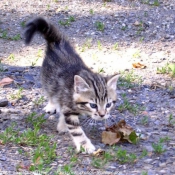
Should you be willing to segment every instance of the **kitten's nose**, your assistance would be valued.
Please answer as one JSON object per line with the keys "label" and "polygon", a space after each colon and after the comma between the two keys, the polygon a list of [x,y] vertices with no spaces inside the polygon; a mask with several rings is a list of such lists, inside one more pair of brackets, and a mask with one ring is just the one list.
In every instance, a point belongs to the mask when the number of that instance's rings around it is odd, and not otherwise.
{"label": "kitten's nose", "polygon": [[102,118],[106,115],[100,115],[101,119]]}

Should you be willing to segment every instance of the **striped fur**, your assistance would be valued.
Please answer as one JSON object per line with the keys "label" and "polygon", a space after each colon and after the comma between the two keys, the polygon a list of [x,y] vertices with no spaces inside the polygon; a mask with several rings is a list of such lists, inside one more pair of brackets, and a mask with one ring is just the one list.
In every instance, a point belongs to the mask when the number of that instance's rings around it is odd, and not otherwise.
{"label": "striped fur", "polygon": [[48,98],[48,105],[43,109],[49,113],[54,113],[55,111],[60,113],[59,121],[57,127],[58,131],[62,132],[69,131],[70,134],[76,146],[78,151],[80,151],[81,145],[87,153],[92,153],[95,149],[94,145],[90,141],[85,134],[80,125],[79,117],[84,114],[91,117],[96,120],[101,120],[109,118],[109,114],[115,103],[116,99],[116,85],[118,76],[113,76],[109,78],[93,72],[86,66],[80,57],[75,51],[68,40],[51,24],[42,18],[37,18],[27,24],[25,34],[25,40],[26,44],[30,43],[35,33],[39,33],[43,35],[47,42],[47,47],[45,57],[41,69],[41,76],[42,86],[45,93]]}

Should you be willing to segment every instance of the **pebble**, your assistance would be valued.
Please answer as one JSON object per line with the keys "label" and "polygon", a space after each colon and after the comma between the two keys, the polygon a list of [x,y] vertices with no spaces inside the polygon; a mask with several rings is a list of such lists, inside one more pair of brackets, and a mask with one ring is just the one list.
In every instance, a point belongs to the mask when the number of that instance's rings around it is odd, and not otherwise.
{"label": "pebble", "polygon": [[0,160],[2,161],[6,161],[8,159],[4,156],[0,156]]}
{"label": "pebble", "polygon": [[6,99],[0,99],[0,107],[6,107],[8,104],[8,100]]}

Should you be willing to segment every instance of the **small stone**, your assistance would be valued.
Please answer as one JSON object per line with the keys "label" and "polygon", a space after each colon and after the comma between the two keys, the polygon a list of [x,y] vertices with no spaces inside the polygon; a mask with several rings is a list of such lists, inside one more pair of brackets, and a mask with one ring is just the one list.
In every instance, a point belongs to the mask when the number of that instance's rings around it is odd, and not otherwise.
{"label": "small stone", "polygon": [[163,37],[166,39],[170,39],[170,36],[171,35],[167,34]]}
{"label": "small stone", "polygon": [[147,159],[143,161],[146,163],[150,163],[154,160],[152,159]]}
{"label": "small stone", "polygon": [[5,156],[1,156],[3,157],[0,157],[1,162],[2,161],[6,161],[6,157]]}
{"label": "small stone", "polygon": [[8,100],[6,99],[1,99],[0,102],[0,107],[4,107],[8,105]]}

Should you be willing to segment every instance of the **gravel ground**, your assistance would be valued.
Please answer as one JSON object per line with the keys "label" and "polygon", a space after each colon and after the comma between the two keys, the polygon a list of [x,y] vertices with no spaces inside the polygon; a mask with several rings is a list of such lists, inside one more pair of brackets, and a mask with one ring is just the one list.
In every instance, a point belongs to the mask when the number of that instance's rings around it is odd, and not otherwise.
{"label": "gravel ground", "polygon": [[[166,74],[157,74],[157,68],[160,68],[168,63],[175,63],[175,5],[174,0],[117,0],[110,2],[80,0],[64,1],[54,0],[32,1],[20,0],[22,1],[0,0],[0,7],[0,80],[6,77],[10,77],[14,79],[14,83],[0,88],[0,128],[2,133],[12,122],[17,122],[17,129],[24,130],[28,127],[25,118],[33,112],[41,113],[46,101],[41,104],[37,105],[34,102],[43,96],[39,79],[40,66],[43,58],[45,46],[45,42],[41,37],[37,35],[29,46],[25,46],[23,39],[24,26],[26,22],[37,16],[42,16],[48,19],[66,34],[74,45],[77,51],[82,57],[86,64],[95,71],[110,74],[118,72],[125,71],[124,75],[133,75],[132,71],[142,79],[141,83],[133,87],[119,86],[118,91],[118,99],[115,109],[112,114],[115,121],[123,119],[134,128],[141,138],[138,144],[121,143],[117,145],[116,150],[120,147],[130,153],[134,153],[139,157],[146,148],[148,154],[142,158],[137,159],[134,163],[128,163],[122,164],[118,161],[110,161],[100,169],[95,168],[92,164],[92,156],[81,154],[78,155],[78,162],[71,168],[75,175],[81,172],[85,174],[138,175],[168,175],[175,174],[175,134],[173,122],[175,119],[175,79]],[[62,167],[70,163],[70,156],[67,150],[73,144],[67,133],[63,135],[59,135],[56,131],[56,126],[57,116],[50,117],[46,115],[47,121],[42,127],[42,132],[54,136],[52,140],[57,144],[57,158],[50,164],[51,170],[50,174],[54,174],[59,167]],[[19,153],[20,146],[11,143],[3,145],[0,141],[0,174],[18,174],[17,167],[21,162],[27,166],[31,163],[31,157]],[[89,126],[85,125],[86,134],[90,137],[97,148],[102,148],[107,151],[112,148],[101,143],[101,138],[100,134],[104,127],[104,123],[90,123]],[[169,137],[169,141],[163,144],[164,153],[156,154],[152,146],[153,143],[158,143],[160,138]],[[139,106],[136,114],[131,110],[121,110],[121,105],[126,103],[122,95],[125,94],[129,104]],[[19,91],[19,86],[23,88],[22,93],[22,99],[11,98],[14,93]],[[147,67],[144,69],[136,69],[131,64],[139,62]],[[63,25],[63,21],[70,20],[71,15],[75,20]],[[20,173],[22,174],[33,174],[27,170]],[[101,22],[102,26],[98,28],[96,28],[97,22]],[[27,151],[32,148],[26,146],[23,148]],[[172,119],[170,124],[170,115]]]}

